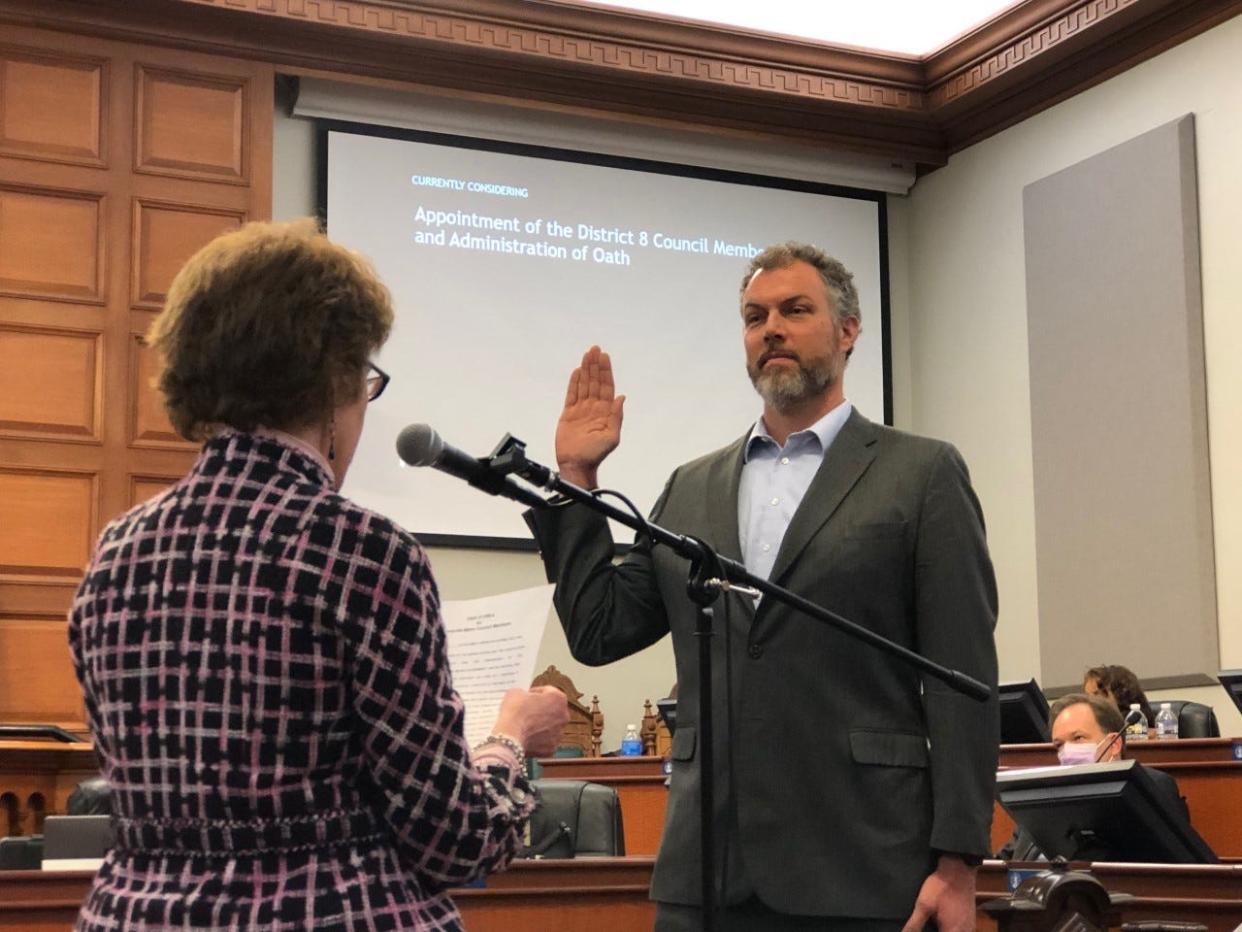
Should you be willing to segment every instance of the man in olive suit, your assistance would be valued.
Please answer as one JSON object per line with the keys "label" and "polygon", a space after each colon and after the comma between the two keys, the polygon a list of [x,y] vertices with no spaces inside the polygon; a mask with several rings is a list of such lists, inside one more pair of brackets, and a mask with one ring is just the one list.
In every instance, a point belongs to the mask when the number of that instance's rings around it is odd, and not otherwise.
{"label": "man in olive suit", "polygon": [[[748,372],[763,402],[762,415],[739,440],[673,471],[651,519],[675,531],[703,538],[724,556],[880,634],[994,687],[990,702],[973,701],[861,642],[765,597],[757,604],[733,592],[717,602],[713,650],[717,856],[722,929],[918,930],[934,919],[942,932],[974,929],[975,866],[987,854],[998,748],[995,645],[996,593],[980,509],[961,458],[953,446],[874,424],[854,410],[843,394],[846,362],[861,329],[857,295],[849,271],[814,247],[789,242],[755,257],[742,283],[741,320]],[[679,685],[678,720],[665,828],[652,885],[659,930],[696,929],[699,923],[699,784],[696,742],[699,685],[694,634],[695,608],[685,593],[686,563],[665,548],[639,544],[616,566],[607,522],[584,505],[566,504],[530,513],[571,651],[581,662],[597,665],[621,659],[672,633]],[[620,441],[624,396],[615,393],[610,357],[593,346],[572,375],[556,435],[557,465],[564,479],[594,489],[599,465]]]}

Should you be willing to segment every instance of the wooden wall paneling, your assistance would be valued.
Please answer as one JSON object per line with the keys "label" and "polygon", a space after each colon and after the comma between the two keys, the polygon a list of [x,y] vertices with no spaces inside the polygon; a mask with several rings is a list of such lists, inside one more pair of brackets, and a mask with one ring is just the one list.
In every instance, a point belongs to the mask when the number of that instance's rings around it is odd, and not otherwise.
{"label": "wooden wall paneling", "polygon": [[157,68],[139,63],[135,79],[135,171],[172,175],[185,178],[244,185],[250,180],[247,136],[249,129],[249,82],[241,78]]}
{"label": "wooden wall paneling", "polygon": [[147,500],[162,492],[180,479],[180,475],[167,476],[143,475],[135,474],[130,476],[130,503],[131,507]]}
{"label": "wooden wall paneling", "polygon": [[107,182],[110,198],[107,228],[109,240],[113,245],[105,322],[105,379],[104,442],[100,466],[101,502],[101,528],[128,508],[129,436],[130,410],[128,395],[131,380],[129,307],[132,289],[133,203],[135,195],[134,164],[134,62],[141,49],[129,46],[94,42],[71,36],[65,39],[86,44],[83,50],[107,57],[111,76],[109,115],[110,165]]}
{"label": "wooden wall paneling", "polygon": [[157,310],[161,308],[169,286],[178,271],[197,250],[222,233],[239,228],[246,220],[246,211],[242,209],[226,209],[162,202],[139,198],[134,201],[132,261],[132,305]]}
{"label": "wooden wall paneling", "polygon": [[0,294],[102,304],[106,264],[103,219],[103,196],[97,192],[69,191],[0,184]]}
{"label": "wooden wall paneling", "polygon": [[63,616],[37,618],[27,617],[6,617],[0,614],[0,681],[5,685],[0,692],[0,722],[43,722],[54,723],[83,721],[85,711],[80,689],[67,647],[67,619]]}
{"label": "wooden wall paneling", "polygon": [[[109,450],[116,446],[107,422],[117,396],[113,374],[118,344],[124,357],[124,338],[117,339],[113,307],[125,305],[127,236],[117,237],[116,216],[128,227],[127,164],[116,165],[116,150],[125,140],[111,122],[125,113],[115,105],[117,84],[127,81],[106,52],[57,35],[42,36],[15,52],[22,35],[5,30],[10,58],[33,64],[15,68],[6,63],[0,158],[0,195],[25,195],[0,229],[0,254],[17,249],[12,259],[23,274],[0,271],[0,331],[7,332],[15,370],[0,377],[27,386],[27,396],[0,400],[0,526],[6,531],[0,539],[0,721],[46,722],[81,730],[85,710],[68,651],[66,613],[110,503]],[[15,112],[11,102],[19,90],[23,99]],[[15,73],[23,86],[9,83]]]}
{"label": "wooden wall paneling", "polygon": [[146,343],[142,333],[131,333],[130,338],[129,380],[126,393],[130,410],[130,436],[132,446],[168,449],[196,449],[196,445],[181,438],[172,426],[155,383],[159,370],[158,356]]}
{"label": "wooden wall paneling", "polygon": [[78,578],[27,578],[10,577],[0,580],[0,616],[15,616],[64,617],[68,611],[78,583]]}
{"label": "wooden wall paneling", "polygon": [[100,332],[28,327],[0,322],[0,436],[28,437],[99,443],[102,400],[102,340]]}
{"label": "wooden wall paneling", "polygon": [[98,35],[30,28],[27,22],[4,26],[0,57],[0,637],[0,720],[26,719],[81,726],[83,712],[65,641],[65,613],[102,524],[184,475],[197,449],[174,435],[156,394],[147,387],[156,363],[140,339],[160,306],[169,283],[184,259],[218,232],[270,214],[273,68],[269,65],[150,44],[117,42]]}
{"label": "wooden wall paneling", "polygon": [[53,468],[39,469],[22,469],[0,466],[0,526],[5,530],[0,536],[0,581],[7,577],[79,577],[87,561],[97,532],[99,503],[97,474]]}
{"label": "wooden wall paneling", "polygon": [[48,54],[10,46],[0,48],[0,154],[97,167],[105,167],[105,136],[107,128],[107,104],[108,65],[105,59],[63,53]]}

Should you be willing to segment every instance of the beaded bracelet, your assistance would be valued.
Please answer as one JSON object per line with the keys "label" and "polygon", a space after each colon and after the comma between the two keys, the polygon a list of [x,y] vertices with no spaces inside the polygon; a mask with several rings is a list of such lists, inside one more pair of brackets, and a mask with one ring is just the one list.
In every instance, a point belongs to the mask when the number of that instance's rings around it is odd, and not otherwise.
{"label": "beaded bracelet", "polygon": [[490,734],[475,748],[476,752],[488,744],[498,744],[510,750],[515,756],[517,760],[517,771],[524,771],[526,766],[526,754],[522,747],[515,739],[503,734]]}

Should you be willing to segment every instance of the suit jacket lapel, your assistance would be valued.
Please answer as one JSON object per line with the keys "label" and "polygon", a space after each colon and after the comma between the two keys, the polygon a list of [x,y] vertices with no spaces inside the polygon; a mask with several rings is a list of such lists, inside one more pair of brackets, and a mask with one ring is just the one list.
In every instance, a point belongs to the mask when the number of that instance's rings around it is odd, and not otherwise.
{"label": "suit jacket lapel", "polygon": [[855,409],[828,450],[785,534],[770,577],[773,582],[779,583],[816,534],[828,520],[864,473],[875,456],[876,433],[872,424]]}
{"label": "suit jacket lapel", "polygon": [[708,516],[707,540],[715,546],[721,556],[740,562],[742,558],[740,544],[738,514],[738,501],[743,452],[748,433],[721,451],[710,466],[705,487],[705,494],[711,494],[711,490],[724,488],[727,492],[721,501],[705,503]]}
{"label": "suit jacket lapel", "polygon": [[[724,449],[709,467],[703,494],[712,495],[714,490],[725,489],[725,494],[719,501],[706,501],[707,524],[704,538],[716,548],[720,556],[742,563],[738,515],[738,501],[745,443],[749,436],[749,431],[738,440]],[[750,598],[734,593],[725,593],[724,598],[731,606],[726,616],[732,625],[736,625],[742,636],[749,627],[755,611],[754,604]]]}

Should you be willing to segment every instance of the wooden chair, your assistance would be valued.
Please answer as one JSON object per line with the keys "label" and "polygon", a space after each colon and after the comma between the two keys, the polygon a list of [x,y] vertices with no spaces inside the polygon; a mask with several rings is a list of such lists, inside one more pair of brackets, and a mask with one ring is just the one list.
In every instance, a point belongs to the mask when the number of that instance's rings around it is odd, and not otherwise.
{"label": "wooden chair", "polygon": [[555,667],[551,665],[532,680],[531,687],[548,685],[560,689],[567,697],[569,708],[569,720],[562,738],[562,742],[554,756],[572,756],[595,757],[600,756],[604,717],[599,707],[598,696],[594,696],[589,710],[581,701],[583,693],[577,689],[570,678]]}

